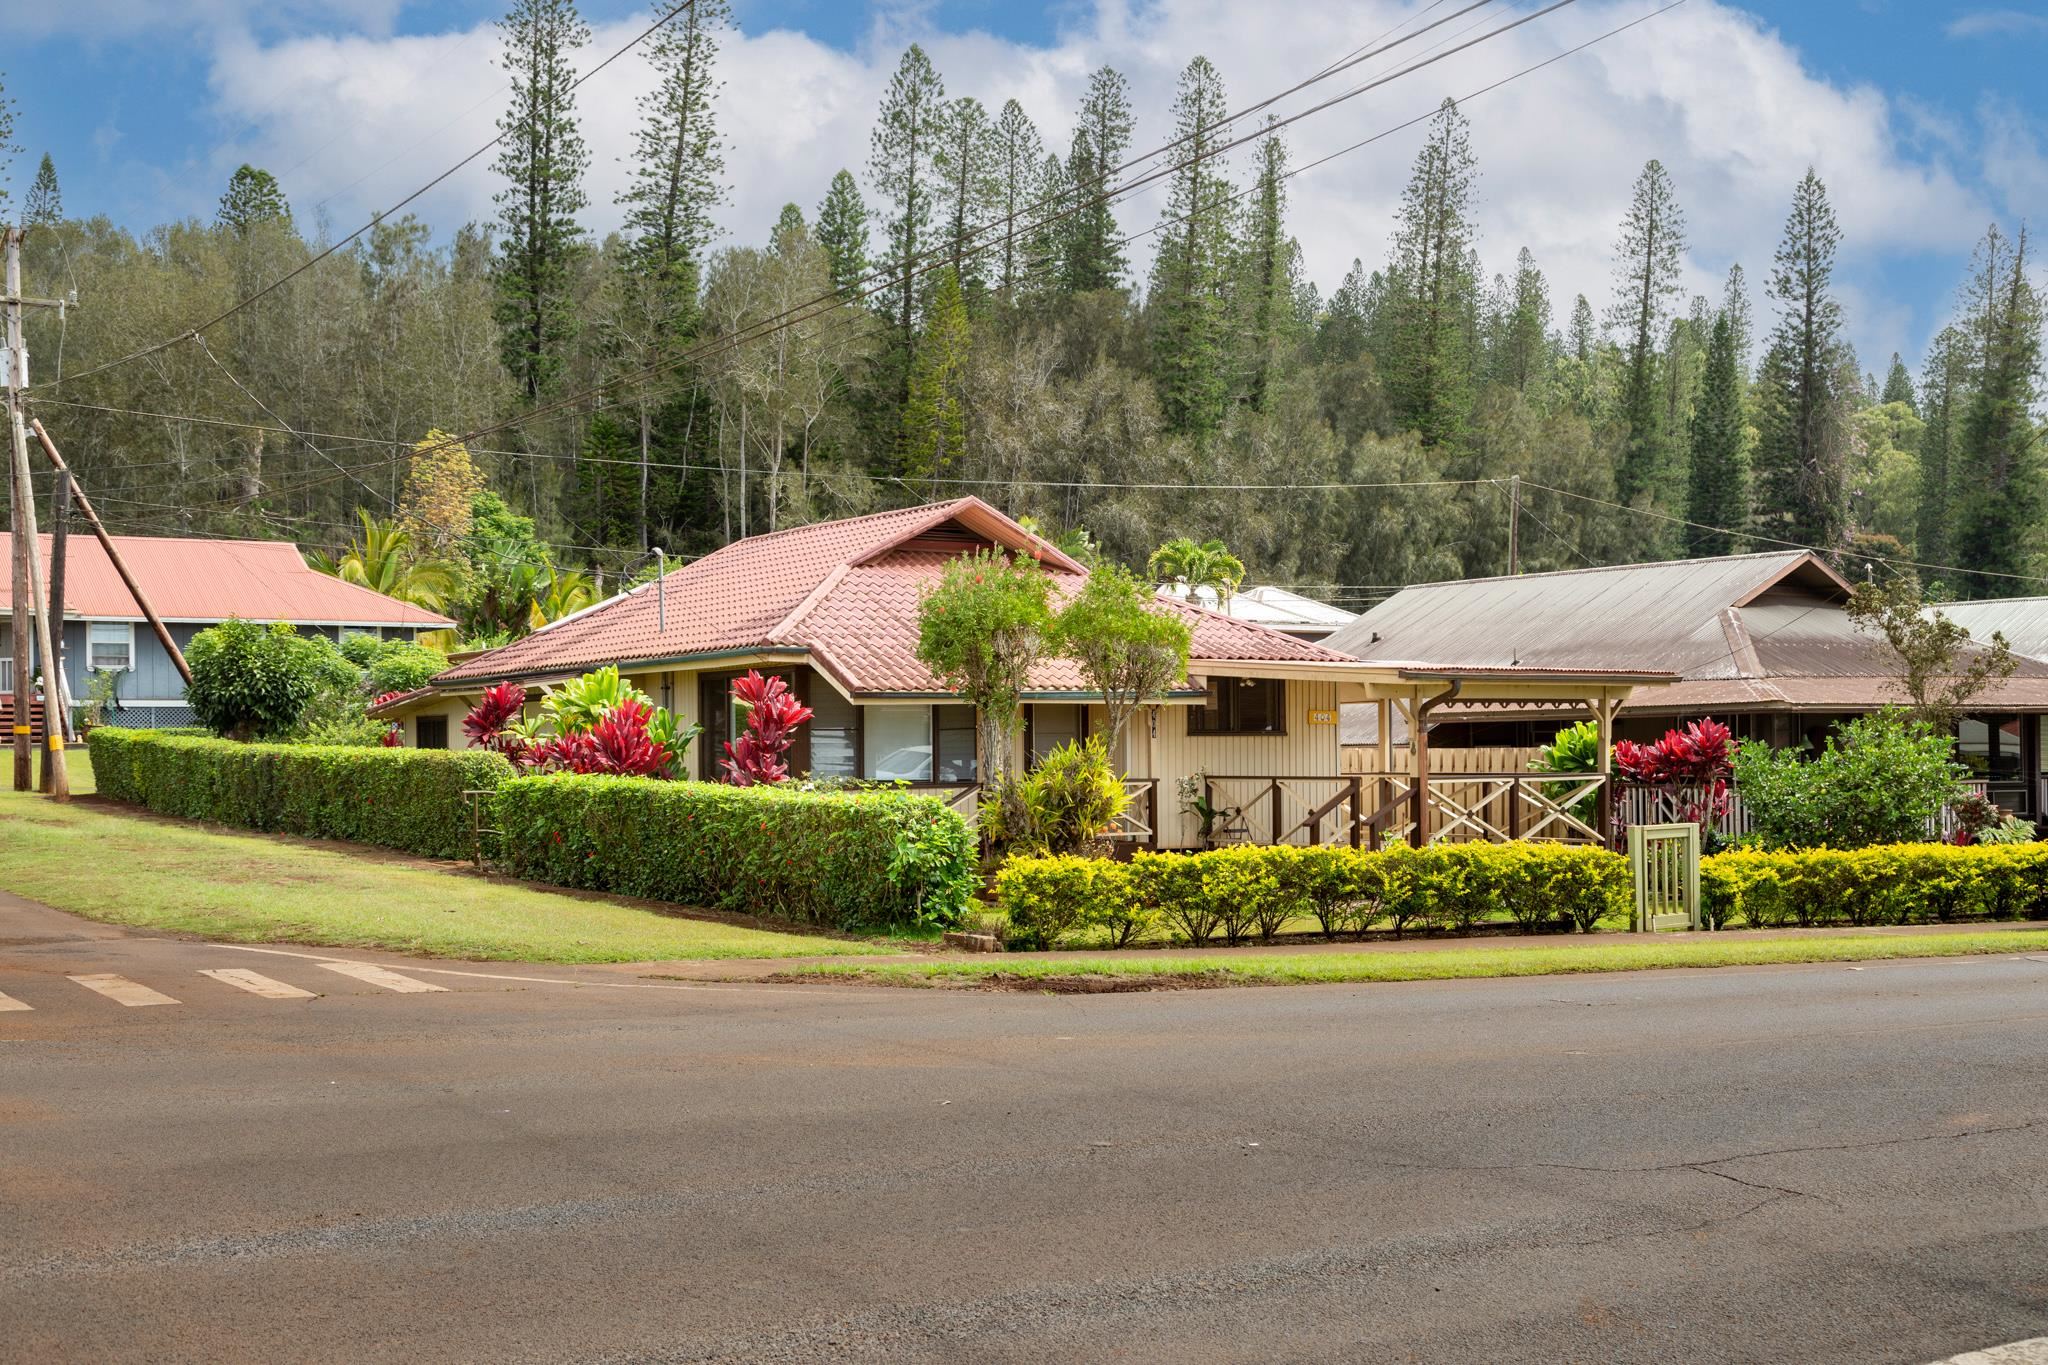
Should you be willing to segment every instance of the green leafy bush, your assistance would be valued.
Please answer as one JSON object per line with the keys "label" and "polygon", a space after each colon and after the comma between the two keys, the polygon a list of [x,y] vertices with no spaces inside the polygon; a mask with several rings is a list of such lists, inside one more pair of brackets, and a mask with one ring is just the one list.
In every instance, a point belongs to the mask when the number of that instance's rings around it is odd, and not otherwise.
{"label": "green leafy bush", "polygon": [[1748,927],[1914,924],[2038,916],[2048,911],[2048,843],[1957,845],[1919,842],[1845,850],[1737,850],[1702,859],[1702,893],[1706,914],[1716,926],[1739,922]]}
{"label": "green leafy bush", "polygon": [[1127,809],[1131,801],[1100,737],[1060,744],[1027,774],[1003,778],[1007,791],[981,806],[983,832],[995,848],[1034,854],[1075,854],[1098,852],[1101,838]]}
{"label": "green leafy bush", "polygon": [[317,747],[309,745],[257,744],[103,727],[87,736],[100,796],[138,804],[164,815],[209,821],[254,830],[370,843],[431,857],[458,858],[472,853],[475,825],[464,791],[492,789],[513,776],[511,766],[500,756],[486,752]]}
{"label": "green leafy bush", "polygon": [[365,668],[365,690],[373,697],[393,692],[409,692],[419,689],[448,668],[448,657],[439,650],[405,641],[394,640],[382,642]]}
{"label": "green leafy bush", "polygon": [[1955,792],[1963,770],[1955,761],[1950,737],[1891,708],[1838,725],[1821,752],[1809,756],[1754,741],[1743,742],[1734,759],[1735,784],[1766,847],[1850,849],[1923,840],[1930,823]]}
{"label": "green leafy bush", "polygon": [[1268,940],[1291,919],[1315,916],[1326,936],[1365,929],[1380,918],[1390,919],[1397,935],[1413,928],[1466,930],[1497,909],[1508,908],[1528,930],[1542,924],[1575,925],[1589,932],[1606,916],[1627,914],[1630,880],[1626,858],[1606,850],[1535,843],[1474,844],[1366,851],[1342,847],[1233,847],[1192,854],[1137,853],[1127,864],[1072,857],[1012,857],[999,872],[995,888],[998,905],[1034,946],[1053,946],[1089,927],[1102,926],[1118,944],[1160,927],[1199,947],[1219,937],[1236,944],[1253,931]]}
{"label": "green leafy bush", "polygon": [[607,776],[557,775],[514,779],[499,787],[494,807],[503,864],[513,875],[546,882],[718,909],[770,914],[845,929],[958,923],[977,887],[977,842],[965,819],[935,798],[890,791],[823,793]]}
{"label": "green leafy bush", "polygon": [[301,637],[289,622],[264,627],[237,618],[198,632],[184,651],[192,676],[185,696],[199,721],[216,734],[237,739],[278,737],[293,731],[316,692],[352,666],[324,639]]}

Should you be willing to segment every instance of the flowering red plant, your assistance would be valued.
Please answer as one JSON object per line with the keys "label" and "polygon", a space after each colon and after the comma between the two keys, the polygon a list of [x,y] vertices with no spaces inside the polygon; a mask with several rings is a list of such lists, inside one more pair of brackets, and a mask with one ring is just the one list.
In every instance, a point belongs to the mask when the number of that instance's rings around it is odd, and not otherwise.
{"label": "flowering red plant", "polygon": [[752,670],[733,684],[732,695],[735,704],[746,710],[748,731],[736,741],[727,742],[721,764],[731,785],[779,784],[790,776],[784,756],[792,741],[794,728],[812,718],[813,710],[799,702],[790,691],[786,680],[778,676],[765,677]]}
{"label": "flowering red plant", "polygon": [[530,762],[545,771],[632,776],[658,776],[667,772],[675,756],[666,744],[652,737],[649,727],[655,710],[647,701],[631,698],[612,708],[590,729],[554,737],[531,749]]}
{"label": "flowering red plant", "polygon": [[464,729],[472,746],[489,749],[517,759],[527,748],[526,742],[506,728],[510,722],[522,716],[527,697],[526,688],[508,681],[485,690],[478,703],[464,719]]}

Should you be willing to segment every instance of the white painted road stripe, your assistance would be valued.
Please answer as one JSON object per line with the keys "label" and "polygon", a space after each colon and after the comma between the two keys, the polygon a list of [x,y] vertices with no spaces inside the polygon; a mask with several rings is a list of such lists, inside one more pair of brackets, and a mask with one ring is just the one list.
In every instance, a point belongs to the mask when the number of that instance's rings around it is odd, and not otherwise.
{"label": "white painted road stripe", "polygon": [[34,1008],[30,1005],[0,992],[0,1012],[15,1011],[28,1011]]}
{"label": "white painted road stripe", "polygon": [[179,1004],[177,1000],[140,984],[111,973],[75,975],[68,978],[80,985],[97,992],[125,1006],[135,1007]]}
{"label": "white painted road stripe", "polygon": [[324,962],[319,964],[324,969],[393,991],[402,993],[445,992],[447,987],[420,981],[369,963],[343,962]]}
{"label": "white painted road stripe", "polygon": [[250,993],[269,999],[309,999],[316,998],[314,993],[246,969],[203,969],[200,974]]}
{"label": "white painted road stripe", "polygon": [[1935,1365],[2040,1365],[2048,1360],[2048,1336],[1964,1353],[1950,1358]]}

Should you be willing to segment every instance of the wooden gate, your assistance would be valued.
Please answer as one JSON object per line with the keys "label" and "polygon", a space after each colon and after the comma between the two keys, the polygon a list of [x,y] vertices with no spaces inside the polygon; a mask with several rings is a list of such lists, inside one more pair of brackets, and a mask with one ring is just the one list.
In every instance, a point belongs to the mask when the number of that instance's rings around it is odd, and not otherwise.
{"label": "wooden gate", "polygon": [[1632,928],[1639,933],[1678,928],[1697,930],[1702,927],[1700,867],[1700,829],[1696,823],[1630,826],[1628,833],[1629,857],[1633,876],[1634,900]]}

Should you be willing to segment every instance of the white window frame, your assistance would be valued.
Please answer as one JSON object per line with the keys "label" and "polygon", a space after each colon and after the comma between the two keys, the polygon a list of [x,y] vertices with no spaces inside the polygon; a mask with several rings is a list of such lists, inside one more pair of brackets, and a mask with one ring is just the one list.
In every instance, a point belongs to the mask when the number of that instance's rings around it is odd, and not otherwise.
{"label": "white window frame", "polygon": [[[104,671],[121,672],[134,671],[136,666],[134,628],[134,622],[110,621],[88,621],[86,635],[86,661],[88,672]],[[127,662],[118,668],[99,665],[97,657],[97,648],[101,641],[96,638],[101,632],[117,631],[123,631]]]}

